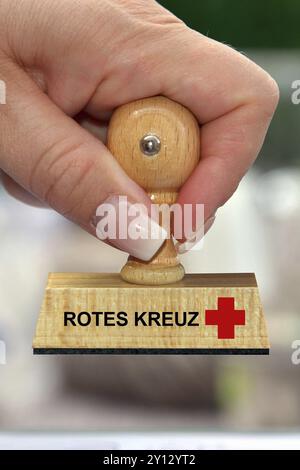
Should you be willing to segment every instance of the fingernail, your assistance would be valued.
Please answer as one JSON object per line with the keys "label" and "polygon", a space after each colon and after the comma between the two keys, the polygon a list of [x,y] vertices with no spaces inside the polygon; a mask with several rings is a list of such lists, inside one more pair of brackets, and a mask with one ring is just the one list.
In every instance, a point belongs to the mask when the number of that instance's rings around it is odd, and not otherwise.
{"label": "fingernail", "polygon": [[167,231],[158,224],[159,223],[148,216],[147,207],[141,204],[130,202],[126,196],[110,196],[107,200],[98,207],[96,213],[92,220],[92,224],[96,231],[96,235],[100,240],[107,241],[112,245],[117,248],[128,253],[133,256],[144,261],[149,261],[161,247],[168,235]]}
{"label": "fingernail", "polygon": [[178,254],[183,254],[191,250],[199,241],[203,239],[204,235],[206,234],[213,224],[215,220],[216,217],[214,213],[214,215],[207,219],[202,228],[197,231],[193,233],[190,237],[188,237],[184,243],[177,243],[175,246],[176,250]]}

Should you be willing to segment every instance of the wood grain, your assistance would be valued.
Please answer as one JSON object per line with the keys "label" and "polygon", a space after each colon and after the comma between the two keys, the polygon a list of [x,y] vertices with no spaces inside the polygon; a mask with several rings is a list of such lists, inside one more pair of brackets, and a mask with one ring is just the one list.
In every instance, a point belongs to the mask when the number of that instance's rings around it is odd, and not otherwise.
{"label": "wood grain", "polygon": [[[122,279],[119,274],[113,273],[65,273],[50,273],[48,279],[47,288],[80,288],[99,287],[108,286],[112,288],[125,288],[132,290],[133,286]],[[256,276],[252,273],[202,273],[200,274],[187,274],[184,279],[173,284],[165,285],[161,288],[166,289],[174,287],[182,287],[186,288],[193,287],[206,287],[210,288],[215,287],[257,287]],[[139,290],[143,286],[135,284],[134,289]],[[159,286],[150,286],[147,289],[158,289]]]}
{"label": "wood grain", "polygon": [[[76,273],[72,274],[56,273],[50,274],[43,304],[37,326],[33,347],[36,351],[43,350],[89,350],[93,349],[105,352],[124,349],[131,350],[139,349],[152,351],[163,350],[181,350],[188,354],[189,350],[229,351],[238,350],[247,351],[268,350],[269,346],[267,331],[254,274],[206,274],[186,275],[183,280],[173,285],[153,286],[130,285],[117,275],[111,274],[86,274]],[[217,339],[217,326],[205,326],[203,320],[198,328],[173,326],[163,327],[154,326],[148,327],[130,325],[126,326],[103,327],[92,324],[86,327],[63,326],[63,311],[81,312],[106,311],[126,311],[129,319],[133,317],[135,311],[179,312],[188,311],[199,311],[203,317],[205,309],[216,309],[217,297],[235,297],[235,308],[246,310],[246,326],[235,326],[235,339]]]}
{"label": "wood grain", "polygon": [[[126,104],[118,108],[113,114],[108,127],[107,146],[122,167],[130,177],[149,193],[172,191],[176,193],[191,173],[199,161],[200,145],[200,133],[198,124],[194,116],[183,106],[163,96],[159,96],[151,98],[143,99]],[[140,148],[140,141],[146,134],[153,134],[159,137],[161,141],[161,150],[156,156],[150,157],[144,155]]]}

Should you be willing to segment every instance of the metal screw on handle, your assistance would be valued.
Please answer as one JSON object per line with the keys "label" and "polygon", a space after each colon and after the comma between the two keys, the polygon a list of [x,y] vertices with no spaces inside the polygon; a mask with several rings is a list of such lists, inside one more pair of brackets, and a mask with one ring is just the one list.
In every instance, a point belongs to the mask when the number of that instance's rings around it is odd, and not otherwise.
{"label": "metal screw on handle", "polygon": [[159,153],[159,152],[161,148],[161,142],[158,136],[157,136],[153,134],[147,134],[141,139],[140,144],[140,148],[143,154],[147,156],[154,156]]}

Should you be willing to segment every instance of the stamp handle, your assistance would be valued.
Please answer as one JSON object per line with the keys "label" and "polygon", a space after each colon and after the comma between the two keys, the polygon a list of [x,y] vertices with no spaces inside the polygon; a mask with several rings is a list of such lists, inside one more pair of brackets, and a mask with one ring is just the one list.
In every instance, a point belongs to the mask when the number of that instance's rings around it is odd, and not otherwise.
{"label": "stamp handle", "polygon": [[[115,110],[111,119],[108,130],[107,145],[111,152],[128,175],[148,193],[153,203],[158,204],[166,203],[170,205],[176,201],[178,191],[198,164],[200,153],[200,131],[197,121],[190,111],[180,104],[162,96],[157,96],[150,98],[142,99],[123,105]],[[167,239],[159,251],[150,261],[146,262],[130,257],[121,272],[122,279],[132,283],[157,285],[173,283],[182,279],[184,275],[184,269],[177,256],[172,239]]]}

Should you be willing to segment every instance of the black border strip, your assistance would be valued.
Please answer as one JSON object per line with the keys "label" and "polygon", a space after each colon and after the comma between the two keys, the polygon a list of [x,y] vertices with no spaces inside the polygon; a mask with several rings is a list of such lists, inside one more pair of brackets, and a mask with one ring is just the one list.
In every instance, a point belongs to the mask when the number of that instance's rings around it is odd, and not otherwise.
{"label": "black border strip", "polygon": [[84,348],[33,348],[33,355],[82,355],[86,354],[95,355],[171,355],[269,355],[269,348],[205,348],[164,348],[162,349],[156,348]]}

